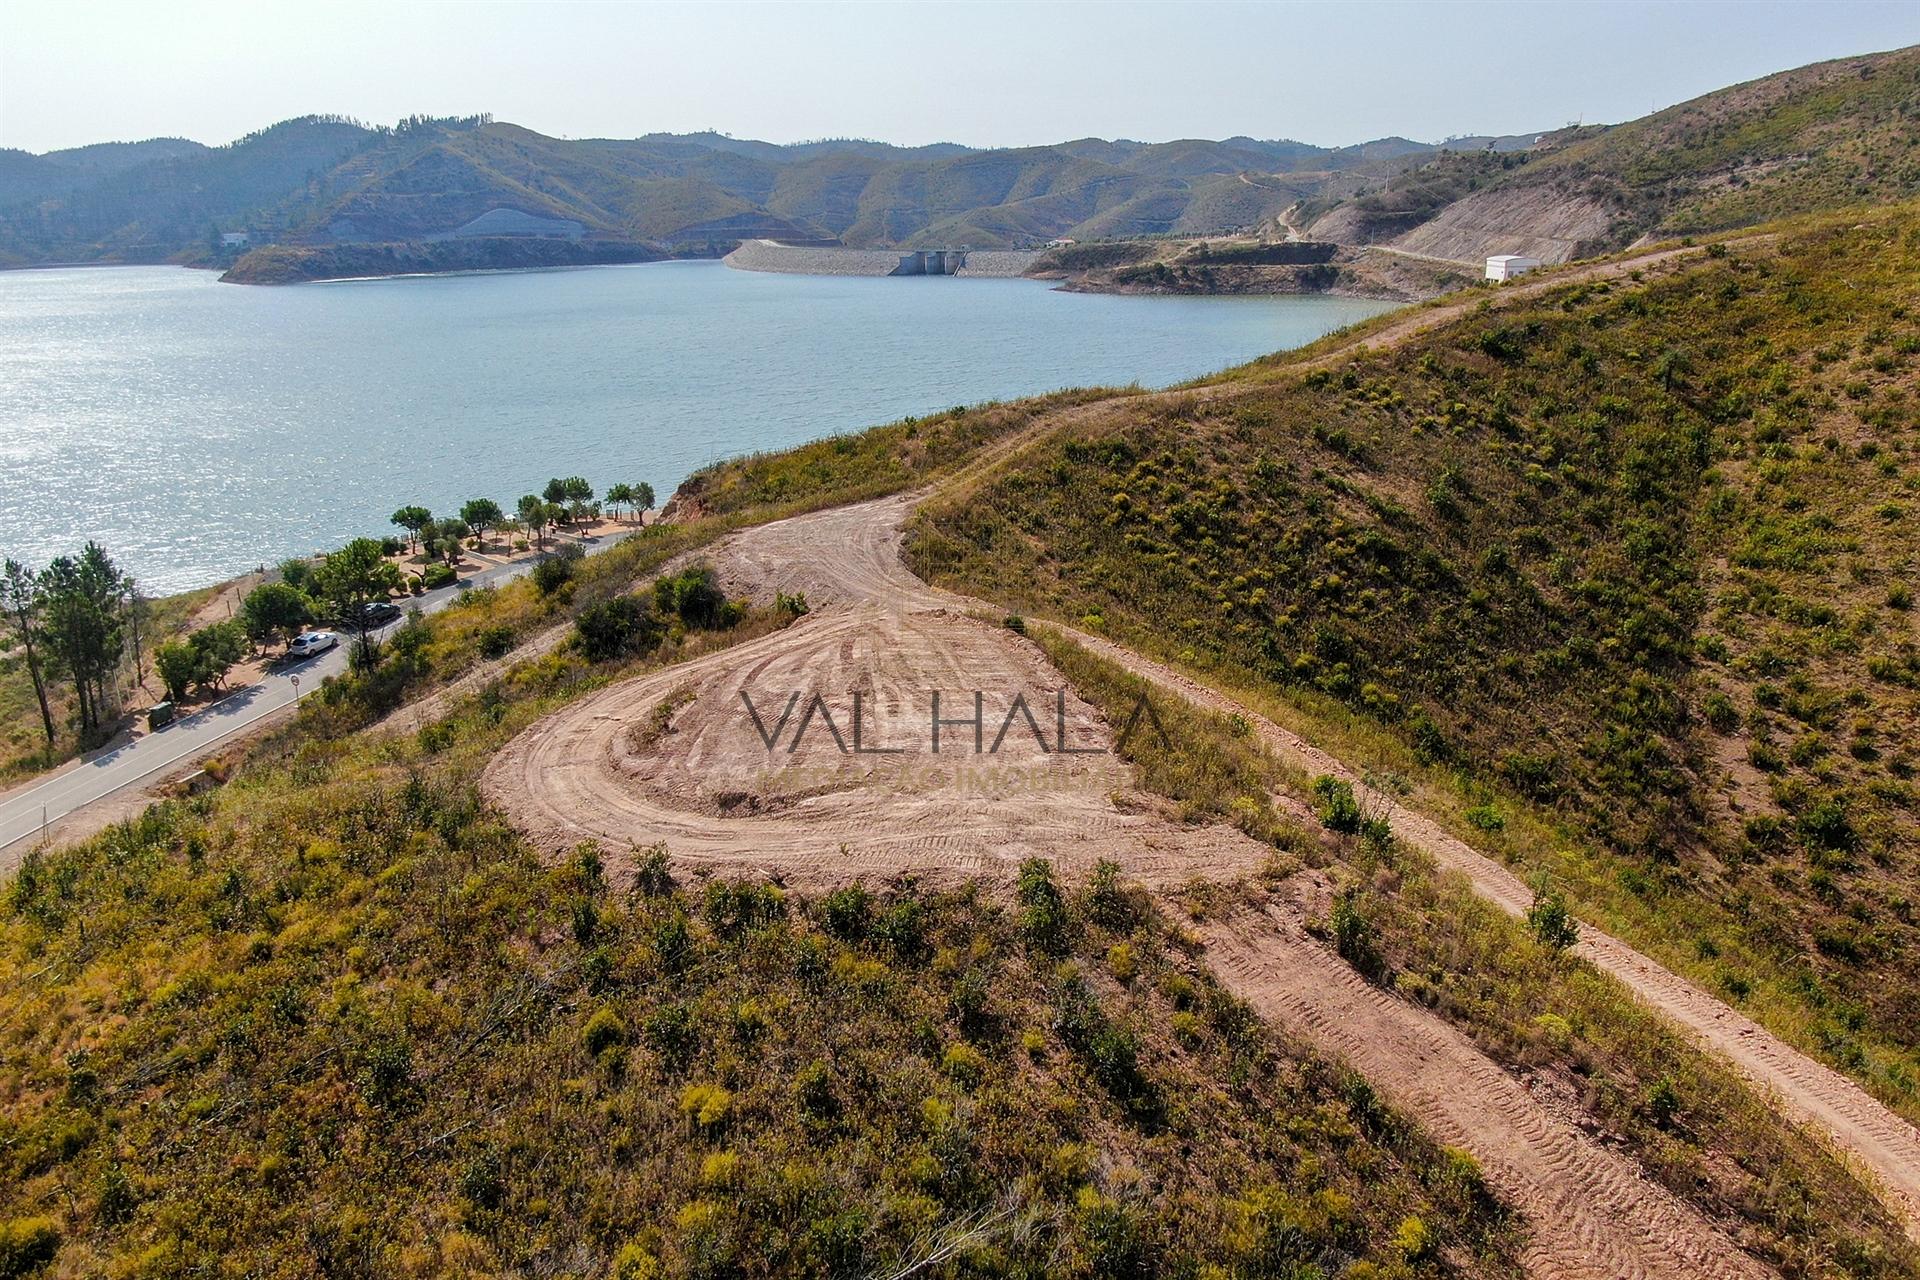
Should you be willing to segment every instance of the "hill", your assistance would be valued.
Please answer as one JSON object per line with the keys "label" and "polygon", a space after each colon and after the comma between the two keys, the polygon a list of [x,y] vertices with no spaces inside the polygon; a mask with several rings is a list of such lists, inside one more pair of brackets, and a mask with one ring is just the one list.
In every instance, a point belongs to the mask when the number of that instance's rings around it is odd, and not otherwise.
{"label": "hill", "polygon": [[1907,977],[1920,951],[1915,774],[1920,651],[1909,579],[1920,558],[1911,421],[1920,347],[1906,301],[1920,212],[1910,204],[1713,246],[1618,279],[1541,290],[1322,368],[1285,356],[1187,392],[1085,412],[925,510],[908,549],[924,577],[1111,636],[1253,691],[1464,817],[1462,830],[1522,868],[1564,885],[1580,911],[1780,1028],[1908,1113],[1920,1116],[1920,1018]]}
{"label": "hill", "polygon": [[[1609,1275],[1920,1275],[1898,1216],[1771,1092],[1678,1031],[1585,948],[1604,926],[1914,1115],[1912,697],[1910,407],[1920,349],[1904,299],[1920,256],[1920,210],[1906,205],[1468,297],[1167,393],[1088,391],[946,413],[709,469],[675,496],[676,523],[403,626],[378,669],[328,681],[287,727],[214,763],[215,789],[24,864],[0,897],[0,1243],[15,1274],[582,1274],[633,1277],[796,1274],[1496,1276],[1610,1265]],[[817,678],[841,711],[850,690],[1013,673],[1059,682],[1062,725],[1114,749],[1040,788],[970,776],[951,805],[919,766],[870,787],[823,730],[797,778],[737,788],[743,681]],[[1439,831],[1488,851],[1502,875],[1544,873],[1536,920],[1510,919],[1428,855]],[[1280,720],[1333,745],[1379,785],[1300,773],[1264,745]],[[1159,734],[1120,731],[1152,661],[1193,689],[1231,688],[1242,711],[1156,695]],[[666,849],[591,834],[662,810],[679,816]],[[499,777],[537,778],[562,798],[547,819],[515,806]],[[1013,811],[1011,836],[962,842],[941,827]],[[1570,952],[1554,903],[1578,911],[1583,944]]]}
{"label": "hill", "polygon": [[222,149],[164,140],[35,156],[0,152],[0,251],[16,261],[148,261],[174,257],[223,265],[231,256],[214,233],[245,231],[253,243],[304,247],[445,239],[498,210],[562,225],[579,238],[650,247],[655,252],[709,253],[755,237],[867,247],[919,244],[988,247],[1037,244],[1056,237],[1216,232],[1269,224],[1292,202],[1344,176],[1378,178],[1434,153],[1434,147],[1398,139],[1341,149],[1242,138],[1153,144],[1087,139],[1045,147],[984,151],[946,143],[910,149],[853,139],[781,146],[709,133],[563,141],[490,119],[414,120],[375,129],[332,117],[288,121]]}
{"label": "hill", "polygon": [[1301,220],[1315,235],[1348,243],[1386,243],[1411,253],[1469,261],[1497,252],[1528,253],[1552,263],[1618,249],[1638,240],[1714,232],[1851,204],[1902,199],[1920,192],[1920,164],[1912,157],[1920,136],[1920,47],[1815,64],[1724,89],[1613,128],[1575,128],[1548,135],[1527,152],[1442,156],[1345,200],[1308,203]]}

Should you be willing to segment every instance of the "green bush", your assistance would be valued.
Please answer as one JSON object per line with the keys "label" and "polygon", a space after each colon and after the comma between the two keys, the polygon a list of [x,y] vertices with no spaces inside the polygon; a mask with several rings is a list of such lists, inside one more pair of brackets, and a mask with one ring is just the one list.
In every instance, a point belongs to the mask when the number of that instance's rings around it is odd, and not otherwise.
{"label": "green bush", "polygon": [[647,602],[636,596],[623,594],[593,603],[581,611],[575,621],[575,637],[583,656],[596,663],[649,652],[658,645],[663,631]]}
{"label": "green bush", "polygon": [[1051,863],[1038,857],[1024,860],[1019,867],[1016,884],[1016,898],[1020,908],[1019,922],[1022,933],[1037,950],[1047,954],[1058,954],[1066,949],[1068,929],[1066,905],[1053,878]]}
{"label": "green bush", "polygon": [[585,555],[577,544],[567,543],[558,547],[555,552],[539,561],[532,571],[531,576],[536,588],[542,596],[553,596],[559,594],[572,582],[578,565]]}
{"label": "green bush", "polygon": [[1527,913],[1528,926],[1537,940],[1543,945],[1557,952],[1569,950],[1578,941],[1578,926],[1562,894],[1557,890],[1537,885],[1532,903]]}
{"label": "green bush", "polygon": [[432,590],[452,586],[459,578],[452,566],[442,563],[434,563],[426,566],[421,576],[421,580],[425,589]]}
{"label": "green bush", "polygon": [[37,1271],[53,1259],[60,1247],[61,1233],[53,1221],[44,1217],[32,1217],[0,1223],[0,1280],[21,1280]]}
{"label": "green bush", "polygon": [[1351,784],[1323,774],[1313,780],[1312,789],[1318,803],[1318,815],[1322,824],[1330,830],[1349,834],[1358,833],[1362,827],[1363,817]]}

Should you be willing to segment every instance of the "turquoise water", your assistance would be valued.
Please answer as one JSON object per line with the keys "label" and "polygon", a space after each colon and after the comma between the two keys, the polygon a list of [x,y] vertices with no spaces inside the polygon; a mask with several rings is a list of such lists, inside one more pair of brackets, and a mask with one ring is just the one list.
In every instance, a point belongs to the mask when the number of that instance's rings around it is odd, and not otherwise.
{"label": "turquoise water", "polygon": [[826,278],[749,273],[705,261],[539,273],[383,280],[280,288],[221,286],[210,273],[162,267],[0,272],[0,554],[38,564],[95,538],[156,593],[186,589],[366,533],[387,534],[392,510],[415,501],[449,514],[466,498],[491,495],[507,507],[554,475],[583,474],[600,489],[617,480],[652,482],[662,502],[686,474],[711,461],[963,404],[1091,384],[1165,385],[1310,340],[1382,310],[1382,304],[1329,298],[1166,298],[1072,295],[1026,280]]}

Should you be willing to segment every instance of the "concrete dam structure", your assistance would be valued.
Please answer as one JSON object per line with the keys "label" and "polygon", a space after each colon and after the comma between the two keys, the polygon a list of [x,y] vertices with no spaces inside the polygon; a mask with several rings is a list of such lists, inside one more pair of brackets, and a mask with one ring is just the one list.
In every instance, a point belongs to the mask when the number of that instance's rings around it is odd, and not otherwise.
{"label": "concrete dam structure", "polygon": [[897,266],[887,274],[900,276],[913,275],[957,275],[965,264],[966,250],[911,250],[901,254]]}
{"label": "concrete dam structure", "polygon": [[723,260],[730,266],[746,270],[823,275],[887,277],[900,276],[1017,277],[1039,256],[1037,252],[1008,250],[923,249],[914,250],[797,246],[764,239],[746,240]]}

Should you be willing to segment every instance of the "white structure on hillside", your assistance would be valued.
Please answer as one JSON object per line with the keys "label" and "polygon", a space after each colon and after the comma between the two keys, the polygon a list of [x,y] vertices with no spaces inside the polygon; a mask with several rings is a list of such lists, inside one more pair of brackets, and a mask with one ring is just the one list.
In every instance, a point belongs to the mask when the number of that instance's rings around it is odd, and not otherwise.
{"label": "white structure on hillside", "polygon": [[1518,255],[1507,254],[1487,257],[1485,261],[1485,279],[1489,281],[1505,281],[1514,279],[1542,265],[1539,259]]}
{"label": "white structure on hillside", "polygon": [[223,247],[242,247],[249,243],[249,233],[243,231],[222,233],[221,240]]}

